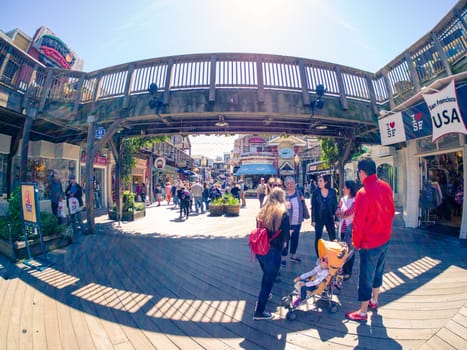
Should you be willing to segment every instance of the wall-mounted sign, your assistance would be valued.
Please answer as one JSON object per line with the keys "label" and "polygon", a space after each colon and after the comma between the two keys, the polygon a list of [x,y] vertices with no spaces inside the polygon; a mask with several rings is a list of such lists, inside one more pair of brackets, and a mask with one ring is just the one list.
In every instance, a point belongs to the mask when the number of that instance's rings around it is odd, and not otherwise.
{"label": "wall-mounted sign", "polygon": [[293,158],[295,154],[295,153],[293,149],[291,148],[282,148],[278,150],[278,154],[280,158],[286,158],[284,159]]}
{"label": "wall-mounted sign", "polygon": [[265,142],[264,138],[258,137],[253,137],[249,139],[249,143],[257,143],[261,144]]}
{"label": "wall-mounted sign", "polygon": [[[107,159],[105,155],[101,153],[97,153],[94,159],[94,165],[99,165],[103,166],[107,165]],[[83,151],[81,157],[81,163],[85,163],[86,161],[86,153],[87,152]]]}
{"label": "wall-mounted sign", "polygon": [[458,103],[456,92],[455,82],[453,79],[445,88],[436,93],[430,94],[424,94],[422,95],[430,111],[432,122],[432,142],[436,141],[441,136],[451,133],[458,133],[467,134],[467,130],[462,117]]}
{"label": "wall-mounted sign", "polygon": [[166,164],[166,162],[165,158],[161,157],[159,157],[154,160],[154,167],[157,169],[161,169],[165,168]]}
{"label": "wall-mounted sign", "polygon": [[31,47],[28,53],[48,66],[58,68],[78,70],[82,70],[83,66],[83,61],[79,59],[74,51],[69,48],[67,44],[66,44],[48,28],[42,25],[36,32],[33,39]]}
{"label": "wall-mounted sign", "polygon": [[96,139],[102,139],[105,135],[106,129],[103,127],[99,127],[97,128],[96,129],[96,136],[95,134]]}

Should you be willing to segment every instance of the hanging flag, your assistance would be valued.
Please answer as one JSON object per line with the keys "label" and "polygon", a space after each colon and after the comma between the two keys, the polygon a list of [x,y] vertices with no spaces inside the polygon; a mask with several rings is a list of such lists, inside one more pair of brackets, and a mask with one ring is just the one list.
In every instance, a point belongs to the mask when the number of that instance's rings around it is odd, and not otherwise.
{"label": "hanging flag", "polygon": [[406,137],[404,125],[402,118],[402,113],[398,112],[381,118],[378,122],[380,131],[381,141],[382,145],[389,145],[406,141]]}
{"label": "hanging flag", "polygon": [[422,95],[427,105],[431,115],[432,123],[432,141],[434,142],[440,137],[450,133],[458,133],[467,134],[467,130],[462,117],[458,103],[455,87],[455,82],[453,79],[444,89],[432,94],[424,94]]}

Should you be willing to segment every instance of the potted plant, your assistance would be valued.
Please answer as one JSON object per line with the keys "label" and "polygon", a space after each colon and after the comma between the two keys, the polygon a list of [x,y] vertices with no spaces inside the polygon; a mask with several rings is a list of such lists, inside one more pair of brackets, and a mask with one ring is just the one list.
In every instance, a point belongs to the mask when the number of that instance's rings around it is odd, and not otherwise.
{"label": "potted plant", "polygon": [[216,198],[209,203],[209,211],[211,216],[219,216],[223,214],[223,209],[224,201],[222,197],[217,197],[219,198]]}
{"label": "potted plant", "polygon": [[[12,193],[8,202],[8,217],[0,217],[0,253],[13,260],[28,258],[27,253],[20,213],[21,208],[20,197],[20,187],[18,186]],[[70,236],[65,235],[66,225],[59,225],[57,217],[51,213],[45,212],[40,212],[40,216],[41,230],[46,250],[48,251],[66,246],[70,244],[72,240]],[[28,236],[28,242],[31,255],[34,256],[42,254],[42,249],[39,235],[32,232]]]}
{"label": "potted plant", "polygon": [[[144,217],[145,215],[145,203],[135,202],[135,194],[129,191],[124,191],[123,193],[122,200],[123,204],[122,209],[122,216],[121,221],[132,221],[137,218]],[[116,205],[114,205],[112,209],[108,211],[109,219],[113,220],[117,220]]]}
{"label": "potted plant", "polygon": [[223,199],[224,203],[224,214],[227,216],[239,216],[240,210],[240,200],[229,193],[229,194],[224,195]]}

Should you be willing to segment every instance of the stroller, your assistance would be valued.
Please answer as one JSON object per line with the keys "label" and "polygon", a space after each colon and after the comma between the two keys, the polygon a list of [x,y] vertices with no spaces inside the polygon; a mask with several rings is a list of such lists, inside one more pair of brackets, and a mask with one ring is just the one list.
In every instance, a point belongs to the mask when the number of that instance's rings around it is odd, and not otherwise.
{"label": "stroller", "polygon": [[[339,304],[333,300],[333,295],[338,293],[335,291],[340,291],[343,285],[342,266],[353,253],[353,251],[349,252],[349,246],[344,242],[332,241],[326,241],[321,238],[318,242],[318,248],[319,258],[327,257],[328,262],[329,274],[313,292],[307,292],[307,300],[313,297],[313,303],[315,304],[317,300],[328,301],[329,310],[333,313],[337,312]],[[294,305],[294,296],[296,297],[300,295],[300,291],[295,289],[290,294],[282,298],[282,304],[287,310],[286,319],[291,321],[295,320],[297,316],[295,310],[299,307]]]}

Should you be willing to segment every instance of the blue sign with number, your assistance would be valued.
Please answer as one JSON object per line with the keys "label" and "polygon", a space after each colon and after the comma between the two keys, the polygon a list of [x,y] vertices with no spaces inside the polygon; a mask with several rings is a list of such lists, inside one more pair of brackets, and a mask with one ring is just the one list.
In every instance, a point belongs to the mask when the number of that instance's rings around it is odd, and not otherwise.
{"label": "blue sign with number", "polygon": [[106,130],[105,129],[104,127],[100,127],[96,129],[96,138],[98,139],[102,139],[105,135]]}

